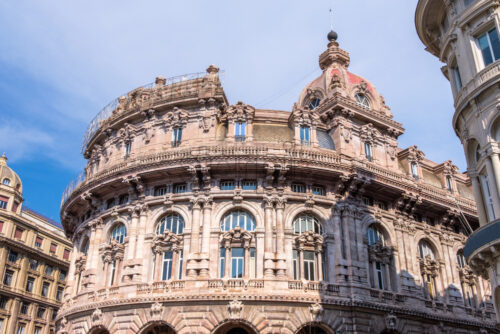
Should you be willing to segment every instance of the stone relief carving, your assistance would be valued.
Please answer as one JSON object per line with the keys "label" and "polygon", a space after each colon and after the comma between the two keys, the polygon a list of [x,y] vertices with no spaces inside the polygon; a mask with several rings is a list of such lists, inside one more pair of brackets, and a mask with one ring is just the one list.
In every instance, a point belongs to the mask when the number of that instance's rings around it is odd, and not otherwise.
{"label": "stone relief carving", "polygon": [[235,299],[231,301],[228,306],[229,318],[234,319],[240,318],[241,312],[243,308],[243,303],[240,301],[236,299]]}

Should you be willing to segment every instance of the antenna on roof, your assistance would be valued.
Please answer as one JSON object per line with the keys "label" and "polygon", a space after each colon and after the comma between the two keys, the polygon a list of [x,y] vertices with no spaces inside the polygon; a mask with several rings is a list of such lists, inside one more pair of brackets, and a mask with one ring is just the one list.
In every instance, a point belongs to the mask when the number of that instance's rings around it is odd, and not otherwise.
{"label": "antenna on roof", "polygon": [[[330,17],[330,27],[332,31],[333,29],[333,12],[332,8],[329,9]],[[333,1],[332,2],[333,4]]]}

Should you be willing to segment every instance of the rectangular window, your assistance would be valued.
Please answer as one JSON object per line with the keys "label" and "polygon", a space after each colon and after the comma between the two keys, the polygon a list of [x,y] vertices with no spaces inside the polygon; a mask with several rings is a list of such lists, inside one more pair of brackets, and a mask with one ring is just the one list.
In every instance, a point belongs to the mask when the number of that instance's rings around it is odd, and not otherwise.
{"label": "rectangular window", "polygon": [[110,273],[109,284],[111,287],[114,283],[116,267],[116,261],[112,261],[110,265]]}
{"label": "rectangular window", "polygon": [[37,318],[44,318],[45,313],[46,309],[43,307],[39,307],[37,311]]}
{"label": "rectangular window", "polygon": [[44,282],[42,286],[41,296],[43,297],[47,297],[48,296],[50,284],[48,282]]}
{"label": "rectangular window", "polygon": [[33,291],[35,280],[33,277],[29,277],[27,278],[26,287],[26,291],[30,293],[34,292]]}
{"label": "rectangular window", "polygon": [[57,301],[61,301],[62,299],[63,293],[63,289],[62,287],[58,287],[57,290],[56,295],[56,299]]}
{"label": "rectangular window", "polygon": [[29,306],[30,304],[26,302],[23,302],[20,309],[20,313],[23,314],[27,314],[29,310]]}
{"label": "rectangular window", "polygon": [[2,233],[3,229],[4,222],[2,221],[0,221],[0,233]]}
{"label": "rectangular window", "polygon": [[298,258],[298,254],[297,250],[293,250],[293,274],[294,280],[298,280],[299,279],[299,275]]}
{"label": "rectangular window", "polygon": [[19,240],[23,239],[22,238],[22,237],[24,230],[18,227],[16,227],[14,237],[15,238]]}
{"label": "rectangular window", "polygon": [[177,271],[178,269],[177,276],[180,281],[182,279],[183,263],[183,251],[180,251],[179,254],[178,266]]}
{"label": "rectangular window", "polygon": [[50,248],[50,253],[55,254],[57,250],[57,245],[55,243],[51,243]]}
{"label": "rectangular window", "polygon": [[385,202],[379,202],[381,201],[377,202],[378,207],[382,210],[387,210],[387,206]]}
{"label": "rectangular window", "polygon": [[378,288],[382,290],[384,289],[384,280],[383,276],[382,265],[380,262],[376,262],[375,264],[377,279],[378,277]]}
{"label": "rectangular window", "polygon": [[246,131],[246,123],[244,122],[238,122],[236,123],[235,124],[235,141],[241,141],[239,142],[245,141]]}
{"label": "rectangular window", "polygon": [[9,249],[8,261],[14,263],[16,263],[18,259],[18,253],[14,251],[10,250]]}
{"label": "rectangular window", "polygon": [[291,183],[291,188],[292,192],[303,193],[305,193],[305,186],[302,184],[293,183],[292,185]]}
{"label": "rectangular window", "polygon": [[314,281],[315,279],[315,253],[311,251],[304,251],[303,254],[304,274],[304,278],[305,280]]}
{"label": "rectangular window", "polygon": [[477,38],[477,43],[481,51],[483,58],[484,66],[487,66],[495,61],[500,58],[500,43],[498,35],[496,28],[495,28],[483,34]]}
{"label": "rectangular window", "polygon": [[113,198],[111,198],[107,200],[106,204],[106,208],[108,209],[112,208],[115,204],[115,199]]}
{"label": "rectangular window", "polygon": [[324,196],[325,195],[325,191],[324,187],[315,185],[315,186],[312,187],[312,191],[314,195]]}
{"label": "rectangular window", "polygon": [[129,195],[128,194],[124,194],[119,197],[119,204],[122,205],[127,204],[129,199]]}
{"label": "rectangular window", "polygon": [[36,326],[33,333],[36,334],[41,334],[42,330],[42,328],[38,326]]}
{"label": "rectangular window", "polygon": [[48,276],[52,275],[53,269],[53,267],[49,265],[46,265],[45,268],[45,275],[49,275]]}
{"label": "rectangular window", "polygon": [[242,183],[242,189],[245,190],[256,190],[257,188],[257,182],[253,180],[244,180]]}
{"label": "rectangular window", "polygon": [[133,142],[129,141],[127,143],[126,141],[125,147],[125,151],[124,156],[125,158],[129,156],[131,152],[131,149],[132,143]]}
{"label": "rectangular window", "polygon": [[167,186],[156,186],[154,190],[154,196],[165,196],[163,195],[167,194],[168,189]]}
{"label": "rectangular window", "polygon": [[220,248],[220,278],[224,278],[225,274],[225,263],[226,249],[224,248]]}
{"label": "rectangular window", "polygon": [[183,184],[178,184],[174,185],[174,193],[183,193],[187,192],[187,186],[184,182]]}
{"label": "rectangular window", "polygon": [[235,185],[233,180],[224,180],[220,182],[220,189],[223,190],[233,190],[235,189]]}
{"label": "rectangular window", "polygon": [[364,143],[365,155],[365,156],[370,162],[373,161],[372,147],[370,143],[366,142]]}
{"label": "rectangular window", "polygon": [[418,165],[414,162],[413,161],[410,165],[411,169],[411,173],[413,177],[414,178],[418,180],[419,177],[418,172]]}
{"label": "rectangular window", "polygon": [[65,270],[60,270],[59,279],[60,281],[64,281],[66,278],[67,274]]}
{"label": "rectangular window", "polygon": [[21,323],[20,323],[17,328],[16,334],[25,334],[26,325]]}
{"label": "rectangular window", "polygon": [[232,248],[231,251],[231,277],[234,278],[241,278],[243,277],[244,259],[244,248]]}
{"label": "rectangular window", "polygon": [[37,236],[35,240],[35,247],[39,247],[38,248],[42,247],[43,238],[42,238],[38,236]]}
{"label": "rectangular window", "polygon": [[33,270],[37,270],[38,266],[38,261],[34,259],[30,259],[30,269]]}
{"label": "rectangular window", "polygon": [[0,295],[0,309],[6,309],[7,303],[9,299],[6,297],[2,295]]}
{"label": "rectangular window", "polygon": [[301,144],[306,146],[310,145],[310,128],[306,126],[301,126],[300,129],[300,136]]}
{"label": "rectangular window", "polygon": [[450,176],[446,176],[446,182],[447,188],[452,194],[453,190],[452,183],[452,178]]}
{"label": "rectangular window", "polygon": [[7,286],[11,286],[13,278],[14,272],[10,270],[6,270],[4,275],[3,284]]}
{"label": "rectangular window", "polygon": [[19,204],[18,202],[14,202],[12,207],[12,211],[14,212],[18,212],[17,211]]}
{"label": "rectangular window", "polygon": [[70,252],[70,250],[66,249],[64,249],[63,255],[63,259],[68,260],[69,260]]}
{"label": "rectangular window", "polygon": [[0,209],[7,209],[8,200],[10,200],[6,197],[2,196],[0,196]]}
{"label": "rectangular window", "polygon": [[461,90],[462,86],[462,81],[459,68],[457,67],[459,66],[456,66],[452,68],[453,77],[455,86],[457,93]]}
{"label": "rectangular window", "polygon": [[182,137],[182,129],[180,128],[174,128],[172,134],[172,147],[177,147],[180,145]]}
{"label": "rectangular window", "polygon": [[255,278],[256,276],[256,249],[252,247],[253,248],[250,248],[250,259],[249,268],[249,277],[251,278]]}
{"label": "rectangular window", "polygon": [[363,196],[362,199],[364,205],[368,206],[372,206],[373,204],[373,199],[369,197],[365,196]]}
{"label": "rectangular window", "polygon": [[172,269],[172,264],[173,252],[171,251],[166,251],[168,252],[164,252],[163,258],[162,273],[162,280],[169,280],[171,279]]}

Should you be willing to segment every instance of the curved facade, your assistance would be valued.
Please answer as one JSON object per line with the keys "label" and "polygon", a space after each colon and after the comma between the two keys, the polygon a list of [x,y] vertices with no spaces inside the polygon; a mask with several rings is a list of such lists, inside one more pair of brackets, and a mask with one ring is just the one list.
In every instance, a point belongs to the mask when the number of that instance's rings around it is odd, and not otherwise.
{"label": "curved facade", "polygon": [[64,305],[58,316],[58,333],[402,333],[490,333],[495,325],[489,285],[471,273],[461,256],[467,227],[460,222],[465,217],[474,229],[478,224],[470,182],[449,160],[440,164],[427,160],[418,147],[398,148],[397,139],[404,131],[372,83],[348,71],[349,55],[332,39],[319,59],[322,75],[305,87],[291,111],[257,109],[240,101],[230,106],[218,78],[218,68],[211,65],[204,74],[171,79],[157,78],[155,83],[130,92],[105,109],[90,126],[84,144],[84,154],[88,161],[84,177],[71,184],[63,196],[61,215],[66,232],[75,242]]}
{"label": "curved facade", "polygon": [[454,98],[455,113],[453,117],[453,126],[464,147],[468,168],[468,173],[471,179],[478,208],[478,214],[481,227],[469,239],[465,252],[471,267],[486,278],[490,278],[494,293],[497,312],[497,320],[500,324],[500,275],[494,267],[500,265],[498,249],[500,245],[499,231],[500,227],[500,145],[500,105],[498,99],[500,95],[500,43],[499,39],[500,25],[500,10],[498,1],[486,0],[464,0],[454,1],[432,0],[419,0],[416,12],[416,24],[418,33],[428,50],[446,64],[441,70],[450,81]]}

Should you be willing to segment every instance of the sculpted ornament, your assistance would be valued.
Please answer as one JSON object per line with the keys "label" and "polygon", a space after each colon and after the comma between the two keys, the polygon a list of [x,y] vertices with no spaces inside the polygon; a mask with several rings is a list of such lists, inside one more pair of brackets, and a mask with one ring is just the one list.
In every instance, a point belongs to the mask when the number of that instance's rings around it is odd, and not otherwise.
{"label": "sculpted ornament", "polygon": [[185,127],[187,123],[188,118],[188,114],[186,110],[178,108],[179,107],[174,107],[173,109],[165,114],[164,117],[163,123],[166,129],[181,128]]}
{"label": "sculpted ornament", "polygon": [[98,326],[103,324],[102,321],[103,316],[102,311],[98,308],[96,308],[92,314],[91,316],[91,320],[92,326]]}
{"label": "sculpted ornament", "polygon": [[360,138],[365,142],[372,142],[376,140],[380,135],[380,132],[374,127],[372,123],[369,123],[361,127],[360,132]]}
{"label": "sculpted ornament", "polygon": [[295,125],[308,126],[316,126],[318,122],[319,118],[319,117],[315,111],[308,108],[300,108],[295,104],[294,104],[291,115],[290,114],[289,121],[290,123]]}
{"label": "sculpted ornament", "polygon": [[235,319],[240,318],[241,312],[243,307],[243,303],[240,301],[236,299],[235,299],[231,301],[228,306],[229,316],[231,319]]}
{"label": "sculpted ornament", "polygon": [[322,314],[324,310],[321,304],[317,303],[310,306],[310,311],[313,318],[317,318],[322,315]]}
{"label": "sculpted ornament", "polygon": [[238,101],[237,104],[231,106],[224,110],[224,109],[220,110],[218,117],[220,121],[241,122],[250,122],[253,120],[255,113],[255,108],[240,101]]}
{"label": "sculpted ornament", "polygon": [[164,309],[163,305],[157,302],[153,304],[152,303],[150,313],[151,311],[151,317],[155,320],[160,320]]}

